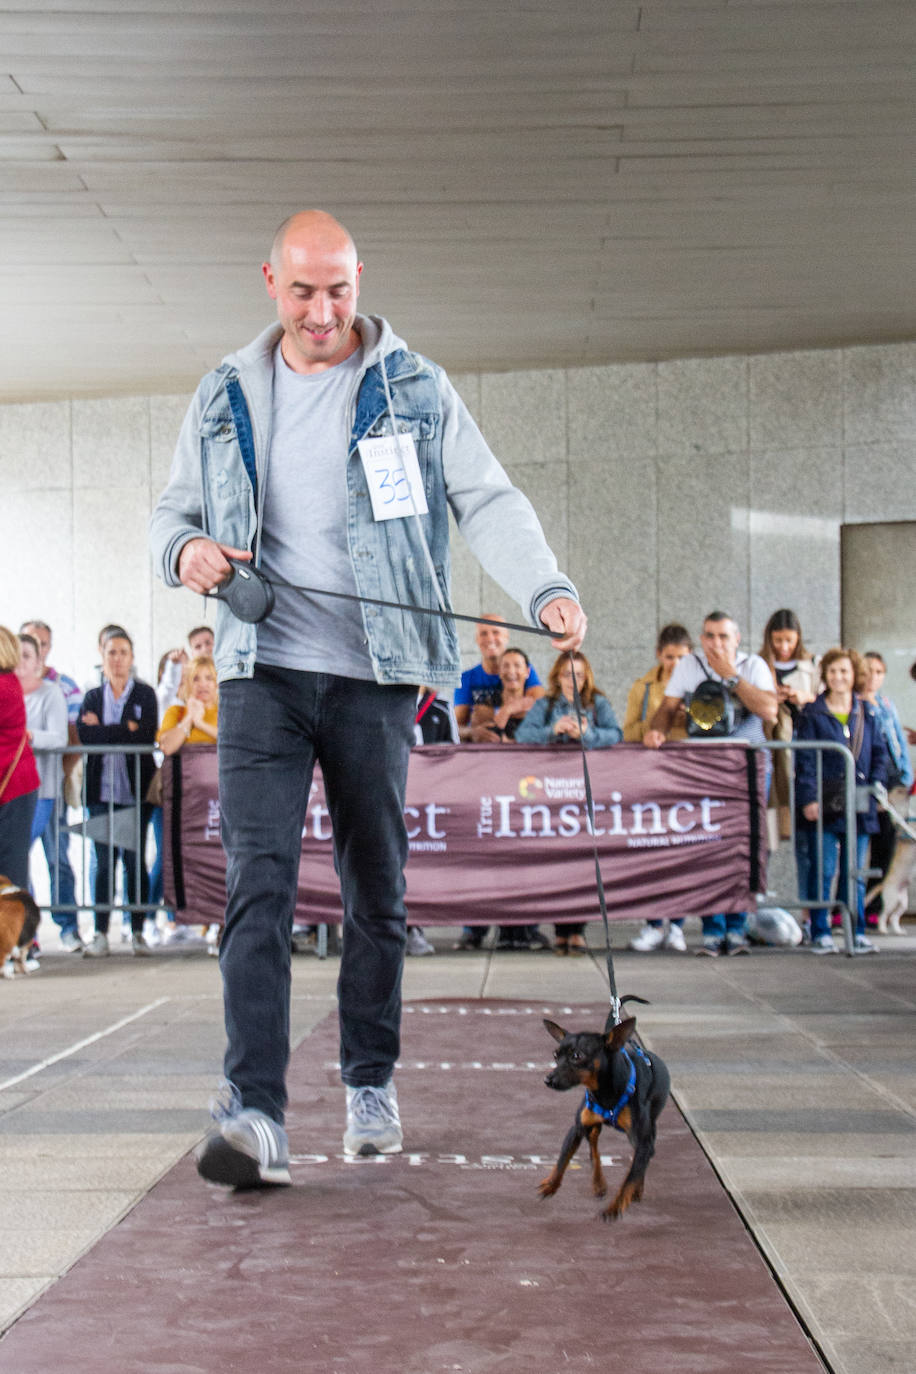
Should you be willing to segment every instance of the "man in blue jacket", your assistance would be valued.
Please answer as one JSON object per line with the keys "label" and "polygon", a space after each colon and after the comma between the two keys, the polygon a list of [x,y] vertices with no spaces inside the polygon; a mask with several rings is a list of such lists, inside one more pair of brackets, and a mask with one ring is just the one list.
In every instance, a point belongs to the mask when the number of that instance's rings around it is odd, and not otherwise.
{"label": "man in blue jacket", "polygon": [[227,872],[226,924],[221,950],[226,1025],[228,1097],[198,1158],[205,1179],[235,1187],[290,1182],[284,1118],[289,1037],[290,936],[304,814],[314,762],[321,764],[332,820],[344,911],[343,950],[338,987],[342,1076],[347,1092],[346,1154],[396,1153],[403,1143],[392,1071],[399,1052],[407,845],[403,805],[418,683],[447,688],[461,677],[454,622],[366,604],[359,596],[447,609],[449,588],[448,509],[485,569],[520,603],[533,625],[546,624],[558,649],[578,648],[587,625],[573,586],[560,572],[528,500],[511,485],[442,369],[408,349],[383,319],[356,314],[362,267],[348,231],[323,211],[306,211],[281,224],[262,274],[280,320],[202,380],[182,427],[168,485],[150,521],[154,557],[164,582],[207,594],[227,578],[230,558],[252,560],[267,577],[351,596],[349,600],[309,596],[277,584],[275,610],[259,625],[240,622],[221,601],[216,617],[216,658],[220,680],[220,799]]}

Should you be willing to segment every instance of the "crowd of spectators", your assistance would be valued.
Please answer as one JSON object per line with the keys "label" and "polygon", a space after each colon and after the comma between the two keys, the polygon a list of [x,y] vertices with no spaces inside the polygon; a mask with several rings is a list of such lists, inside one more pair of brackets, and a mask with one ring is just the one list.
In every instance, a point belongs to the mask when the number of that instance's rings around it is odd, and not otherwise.
{"label": "crowd of spectators", "polygon": [[[93,958],[108,955],[110,916],[120,903],[130,911],[130,945],[135,956],[148,957],[154,925],[142,908],[163,903],[161,790],[157,763],[184,748],[217,740],[219,699],[213,633],[205,624],[190,631],[186,646],[169,650],[160,659],[155,688],[137,677],[131,636],[121,625],[107,624],[100,633],[97,671],[83,687],[49,663],[53,634],[45,621],[29,620],[16,635],[0,626],[0,873],[20,887],[29,885],[29,852],[40,839],[48,870],[51,911],[64,949]],[[414,743],[609,748],[623,741],[653,748],[688,737],[688,707],[699,685],[718,680],[732,697],[735,714],[732,735],[749,740],[829,740],[847,743],[855,756],[858,785],[886,784],[893,805],[905,811],[914,779],[907,745],[916,742],[882,689],[887,666],[880,654],[833,648],[819,662],[807,651],[796,614],[785,608],[769,617],[758,655],[741,652],[737,625],[723,612],[714,612],[704,621],[698,651],[686,627],[669,623],[658,634],[655,662],[629,689],[622,728],[584,653],[558,656],[543,686],[524,649],[511,644],[501,615],[487,614],[476,629],[480,661],[464,673],[452,700],[426,686],[418,687]],[[814,754],[768,753],[769,845],[792,836],[808,944],[817,953],[835,952],[830,902],[849,902],[860,952],[874,949],[867,936],[864,880],[853,895],[845,892],[847,838],[840,755],[824,753],[819,794]],[[873,792],[858,803],[854,844],[857,869],[888,870],[897,834],[889,812],[876,806]],[[93,844],[88,864],[95,930],[85,943],[78,928],[77,895],[67,827],[67,804],[84,807]],[[587,952],[583,922],[556,924],[552,942],[535,925],[498,927],[496,948],[552,949],[572,956]],[[742,952],[747,948],[745,912],[704,916],[702,953]],[[634,951],[687,950],[682,921],[649,919],[629,944]],[[146,750],[60,754],[65,745],[159,745],[156,755]],[[435,952],[419,926],[409,927],[407,949],[411,955]],[[455,948],[479,948],[488,932],[485,926],[466,926]],[[152,830],[154,859],[147,870],[147,830]]]}

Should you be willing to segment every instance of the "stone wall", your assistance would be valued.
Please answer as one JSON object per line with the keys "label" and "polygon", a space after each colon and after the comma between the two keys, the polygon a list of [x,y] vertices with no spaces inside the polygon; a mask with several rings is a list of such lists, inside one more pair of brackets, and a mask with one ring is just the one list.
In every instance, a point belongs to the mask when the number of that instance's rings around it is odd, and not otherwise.
{"label": "stone wall", "polygon": [[[840,621],[839,540],[842,523],[916,520],[916,343],[743,357],[735,356],[577,369],[455,376],[454,381],[510,475],[530,495],[556,553],[580,589],[591,623],[587,648],[600,682],[621,712],[628,684],[651,664],[657,625],[678,618],[695,631],[705,611],[716,606],[733,612],[754,649],[770,611],[784,605],[797,609],[811,645],[819,651],[838,640]],[[84,678],[95,661],[95,635],[105,621],[123,621],[136,637],[140,673],[149,676],[159,655],[209,614],[199,597],[164,589],[151,574],[145,534],[150,507],[164,484],[187,397],[153,395],[0,406],[0,477],[4,514],[0,621],[14,627],[29,614],[48,620],[55,630],[54,663]],[[453,602],[462,611],[498,610],[515,619],[519,614],[455,537]],[[474,661],[471,626],[463,629],[467,663]],[[536,645],[535,662],[545,671],[552,657]]]}

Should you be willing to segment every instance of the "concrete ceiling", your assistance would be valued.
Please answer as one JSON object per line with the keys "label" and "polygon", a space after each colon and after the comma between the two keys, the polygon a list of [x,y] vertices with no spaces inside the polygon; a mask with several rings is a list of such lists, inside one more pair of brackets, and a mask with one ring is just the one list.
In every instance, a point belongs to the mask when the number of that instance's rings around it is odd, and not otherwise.
{"label": "concrete ceiling", "polygon": [[0,400],[97,393],[185,391],[229,349],[248,340],[273,316],[258,270],[276,224],[293,209],[320,204],[351,227],[365,263],[362,309],[386,314],[411,344],[455,370],[558,366],[898,340],[914,335],[915,5],[873,0],[180,0],[6,0],[0,20]]}

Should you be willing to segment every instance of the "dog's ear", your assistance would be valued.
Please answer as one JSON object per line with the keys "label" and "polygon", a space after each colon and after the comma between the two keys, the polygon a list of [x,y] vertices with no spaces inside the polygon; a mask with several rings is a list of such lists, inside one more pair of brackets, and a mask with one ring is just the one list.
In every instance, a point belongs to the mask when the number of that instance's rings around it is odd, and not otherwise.
{"label": "dog's ear", "polygon": [[545,1018],[543,1021],[544,1026],[555,1041],[560,1042],[566,1037],[567,1032],[555,1022]]}
{"label": "dog's ear", "polygon": [[606,1040],[608,1052],[613,1053],[620,1049],[630,1038],[636,1029],[636,1017],[629,1017],[619,1024],[613,1027]]}

